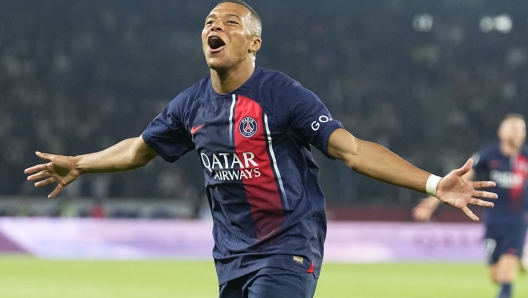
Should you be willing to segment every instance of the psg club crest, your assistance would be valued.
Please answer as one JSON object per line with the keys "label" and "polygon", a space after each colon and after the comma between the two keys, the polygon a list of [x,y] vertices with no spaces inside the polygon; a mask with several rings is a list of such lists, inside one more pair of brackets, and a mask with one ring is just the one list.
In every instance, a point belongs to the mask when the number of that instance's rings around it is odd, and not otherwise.
{"label": "psg club crest", "polygon": [[239,131],[244,137],[248,138],[253,136],[257,133],[258,129],[258,125],[256,120],[251,117],[245,117],[240,121],[239,126]]}

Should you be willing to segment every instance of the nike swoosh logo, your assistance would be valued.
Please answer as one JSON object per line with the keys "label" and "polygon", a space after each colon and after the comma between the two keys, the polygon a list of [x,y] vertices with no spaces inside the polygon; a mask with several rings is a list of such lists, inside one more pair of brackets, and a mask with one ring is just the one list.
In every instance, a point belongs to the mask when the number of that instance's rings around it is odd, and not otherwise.
{"label": "nike swoosh logo", "polygon": [[203,124],[195,128],[194,125],[191,127],[191,129],[190,133],[193,134],[194,134],[206,124]]}

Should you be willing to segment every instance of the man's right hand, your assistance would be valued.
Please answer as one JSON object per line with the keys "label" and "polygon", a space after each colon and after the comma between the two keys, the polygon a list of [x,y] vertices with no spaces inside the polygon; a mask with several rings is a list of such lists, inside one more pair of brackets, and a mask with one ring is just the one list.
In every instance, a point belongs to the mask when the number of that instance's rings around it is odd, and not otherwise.
{"label": "man's right hand", "polygon": [[55,155],[46,153],[36,152],[36,155],[40,158],[49,161],[49,162],[41,164],[25,169],[24,173],[28,175],[27,180],[30,181],[41,180],[35,183],[35,187],[41,187],[55,182],[59,183],[56,187],[48,196],[50,199],[56,196],[63,188],[77,179],[81,174],[75,167],[75,162],[74,157],[70,156]]}

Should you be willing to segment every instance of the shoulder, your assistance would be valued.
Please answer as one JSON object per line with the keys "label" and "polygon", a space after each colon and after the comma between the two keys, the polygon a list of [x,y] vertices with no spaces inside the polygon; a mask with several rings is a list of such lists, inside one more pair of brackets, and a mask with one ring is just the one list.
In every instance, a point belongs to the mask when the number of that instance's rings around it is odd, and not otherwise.
{"label": "shoulder", "polygon": [[267,79],[267,81],[286,86],[293,86],[297,85],[300,86],[300,83],[287,75],[279,71],[272,70],[261,67],[259,67],[262,76]]}
{"label": "shoulder", "polygon": [[498,154],[500,154],[500,148],[498,144],[490,144],[480,148],[479,150],[472,155],[472,157],[474,161],[474,167],[479,167],[479,165],[482,165],[485,161],[493,158]]}
{"label": "shoulder", "polygon": [[500,147],[499,143],[494,143],[492,144],[491,144],[481,147],[479,151],[479,154],[483,156],[488,156],[493,155],[500,154]]}
{"label": "shoulder", "polygon": [[191,86],[179,93],[174,99],[174,100],[178,99],[180,100],[187,99],[191,99],[203,94],[205,94],[210,91],[211,86],[210,81],[210,77],[207,77],[197,82]]}
{"label": "shoulder", "polygon": [[211,88],[210,80],[209,76],[197,82],[188,88],[179,93],[175,98],[173,98],[169,104],[169,107],[174,108],[178,108],[191,106],[195,100],[202,97],[209,92]]}
{"label": "shoulder", "polygon": [[273,88],[274,91],[279,93],[288,92],[293,92],[291,93],[300,92],[311,92],[300,84],[299,82],[285,74],[281,72],[260,67],[259,67],[261,79],[263,83],[265,88]]}

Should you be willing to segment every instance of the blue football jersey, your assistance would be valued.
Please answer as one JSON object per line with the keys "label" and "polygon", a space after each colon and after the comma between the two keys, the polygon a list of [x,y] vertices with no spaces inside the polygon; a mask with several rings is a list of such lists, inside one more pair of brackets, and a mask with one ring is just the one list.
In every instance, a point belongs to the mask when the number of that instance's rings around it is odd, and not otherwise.
{"label": "blue football jersey", "polygon": [[499,144],[494,144],[483,148],[472,156],[475,162],[473,167],[477,176],[478,180],[490,180],[496,182],[496,187],[489,190],[498,194],[498,199],[493,201],[495,205],[493,209],[485,208],[485,221],[490,224],[496,223],[513,222],[526,222],[526,216],[528,209],[528,150],[525,146],[517,157],[509,157],[502,154]]}
{"label": "blue football jersey", "polygon": [[210,78],[203,79],[178,95],[149,125],[142,135],[145,142],[167,161],[173,162],[188,151],[196,149],[202,164],[206,189],[213,218],[213,235],[215,244],[213,254],[220,284],[264,267],[278,267],[299,272],[313,272],[318,277],[323,257],[323,246],[326,234],[326,220],[324,196],[318,181],[318,170],[311,153],[311,144],[327,155],[328,140],[331,133],[343,125],[334,119],[316,95],[282,73],[257,67],[249,80],[231,94],[217,94],[212,87]]}

